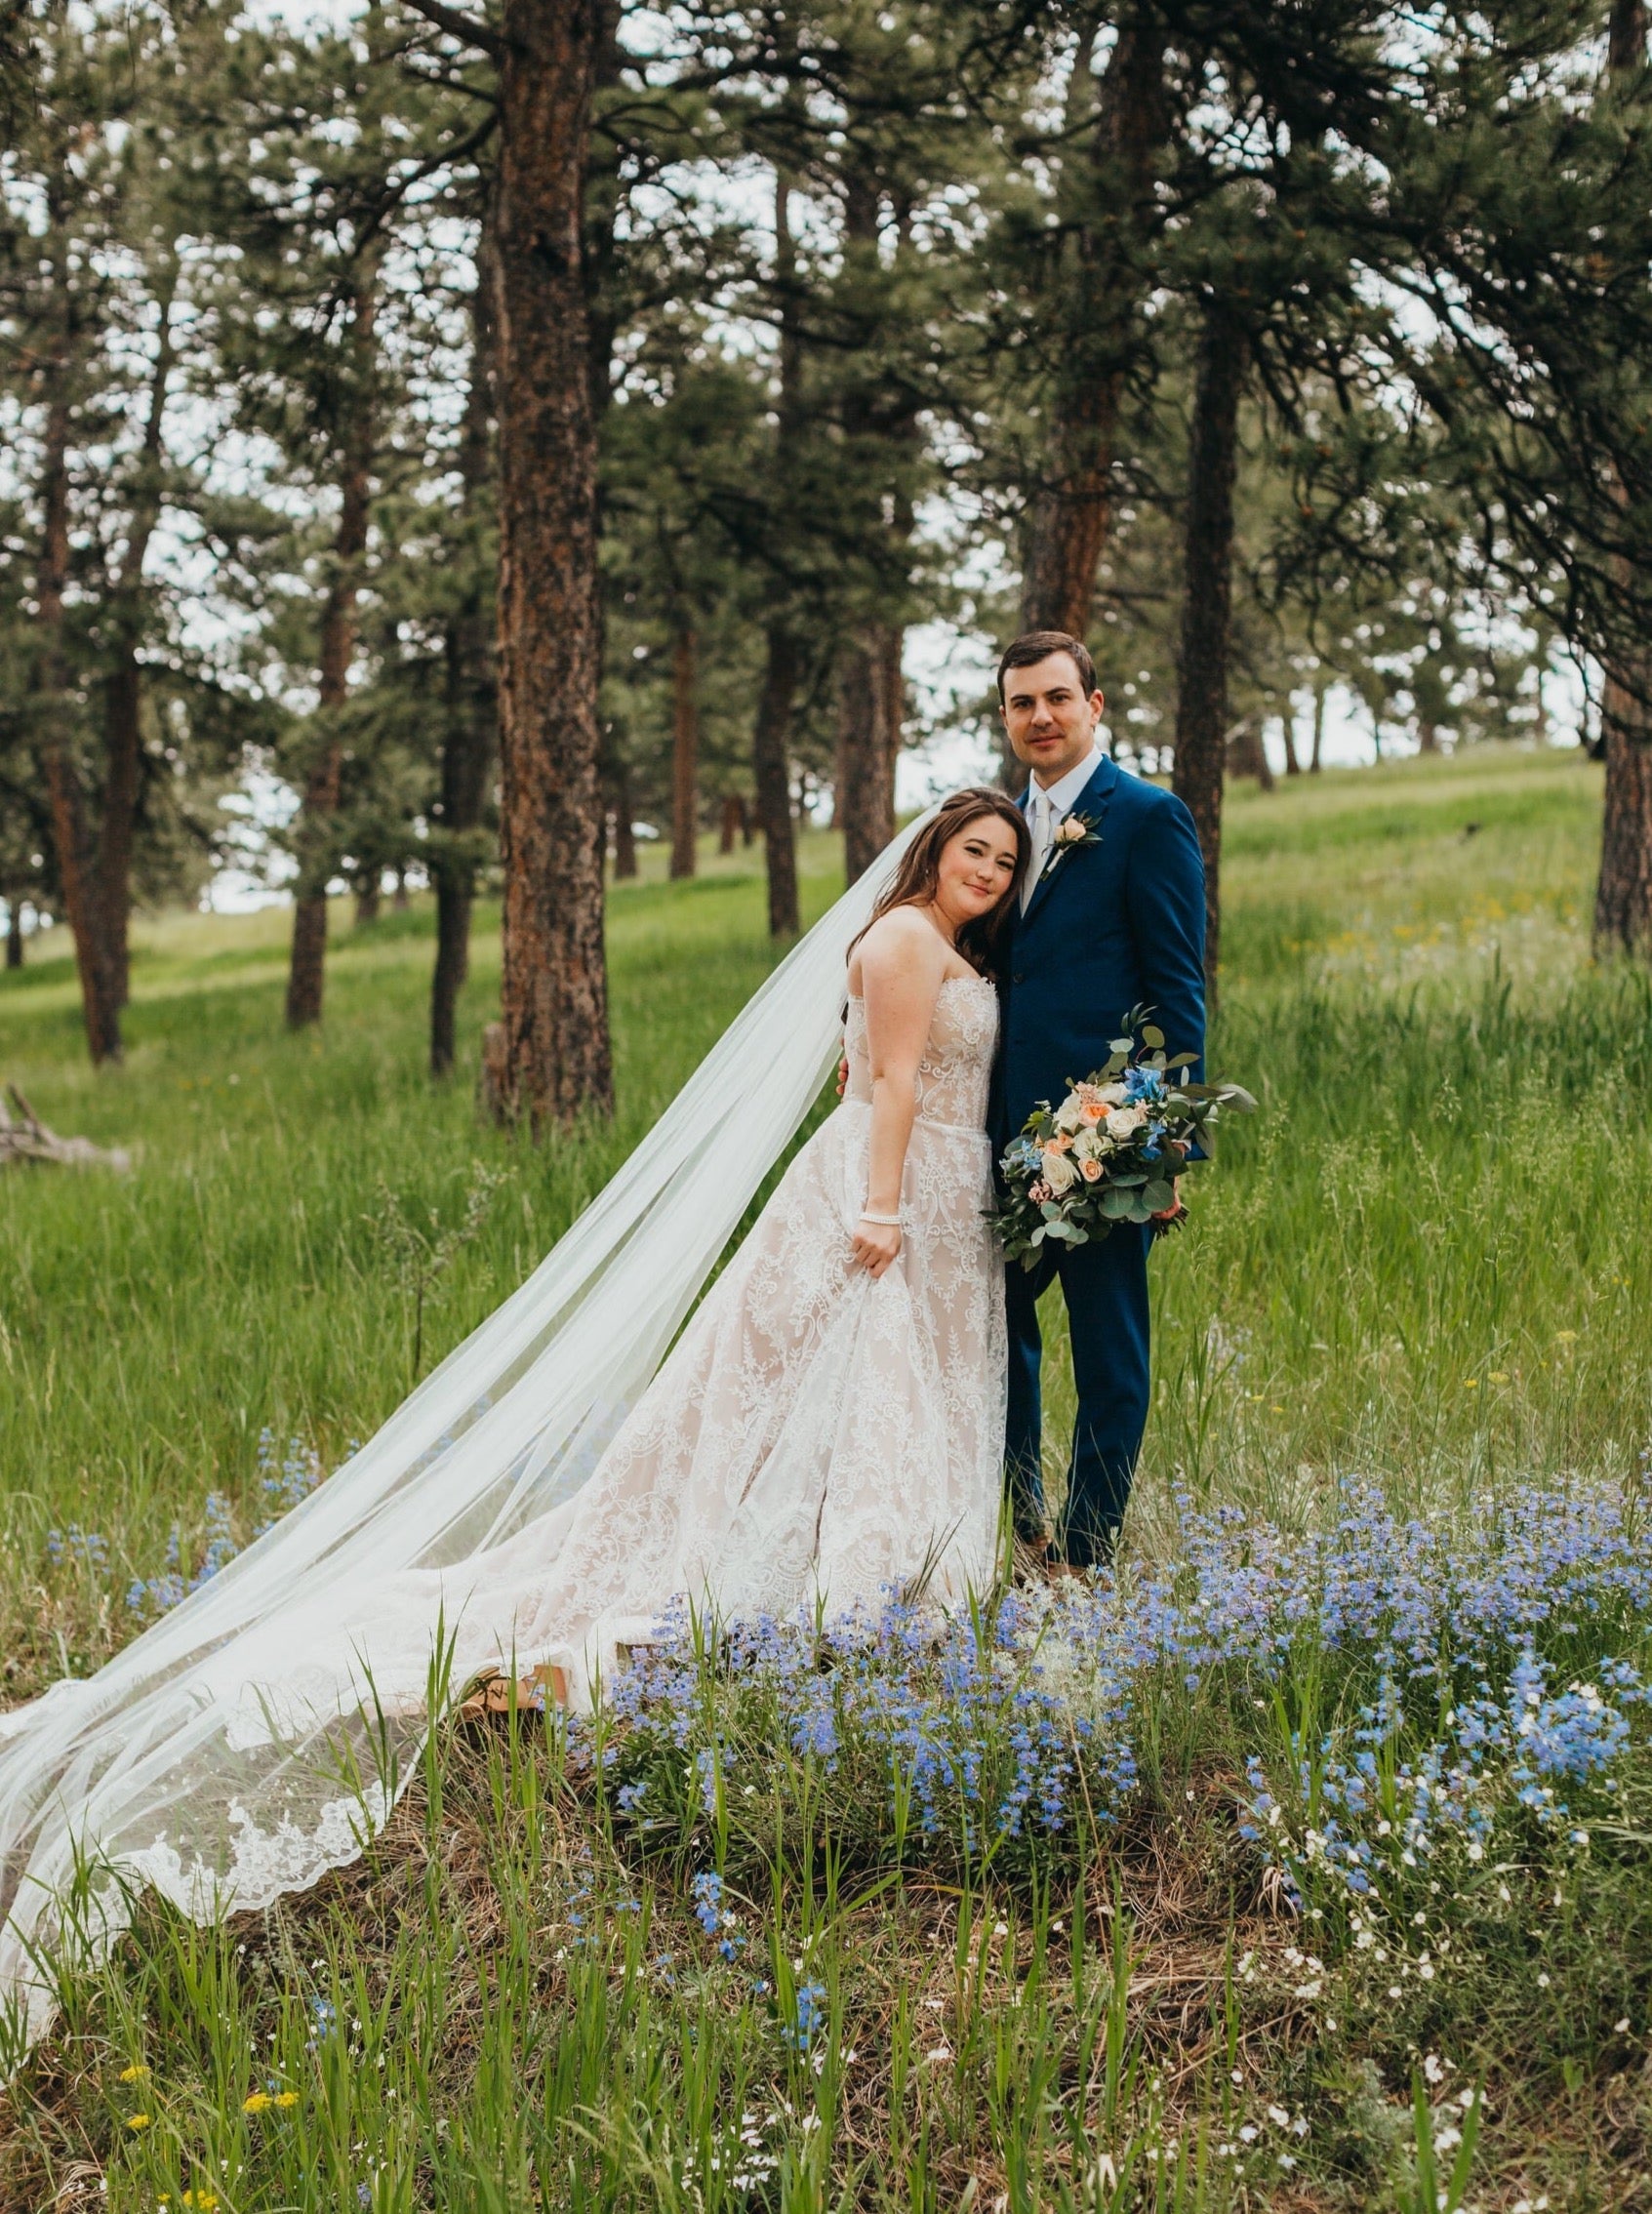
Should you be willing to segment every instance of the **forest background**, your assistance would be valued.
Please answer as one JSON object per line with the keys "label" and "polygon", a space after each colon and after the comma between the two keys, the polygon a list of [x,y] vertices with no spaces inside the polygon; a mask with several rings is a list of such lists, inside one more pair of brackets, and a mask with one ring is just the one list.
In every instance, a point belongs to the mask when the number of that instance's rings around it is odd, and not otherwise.
{"label": "forest background", "polygon": [[602,946],[603,858],[631,872],[637,824],[669,836],[674,873],[693,873],[699,829],[764,841],[773,935],[797,929],[797,822],[829,807],[857,874],[893,829],[896,758],[942,724],[994,743],[992,703],[969,674],[917,698],[904,668],[908,633],[941,621],[967,642],[1048,624],[1094,638],[1117,752],[1175,783],[1200,824],[1218,972],[1224,775],[1270,776],[1265,727],[1291,773],[1318,765],[1328,691],[1365,704],[1378,750],[1548,731],[1561,656],[1607,777],[1596,935],[1632,951],[1652,931],[1652,772],[1647,767],[1649,95],[1642,7],[1408,11],[1337,0],[1287,10],[991,5],[646,9],[601,0],[470,16],[438,0],[298,17],[199,4],[108,11],[16,0],[5,10],[0,501],[0,889],[13,963],[42,915],[71,929],[93,1060],[120,1058],[132,904],[195,895],[230,865],[288,883],[295,897],[286,1023],[301,1029],[323,1013],[329,895],[352,890],[364,923],[390,888],[433,884],[439,910],[428,1064],[449,1069],[476,890],[504,892],[504,1001],[486,1076],[493,1110],[542,1126],[614,1104]]}

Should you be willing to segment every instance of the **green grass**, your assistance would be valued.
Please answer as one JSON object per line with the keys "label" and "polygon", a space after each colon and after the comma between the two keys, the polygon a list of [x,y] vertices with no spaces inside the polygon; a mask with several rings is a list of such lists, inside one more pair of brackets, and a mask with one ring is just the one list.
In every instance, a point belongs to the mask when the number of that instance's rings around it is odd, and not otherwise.
{"label": "green grass", "polygon": [[[772,1985],[818,1968],[834,2011],[822,2075],[776,2044],[771,2002],[712,1979],[681,1894],[686,1867],[639,1870],[548,1748],[444,1749],[365,1868],[255,1929],[198,1937],[150,1909],[118,1969],[91,1978],[11,2116],[19,2149],[0,2202],[41,2205],[82,2157],[124,2210],[210,2187],[224,2207],[348,2206],[365,2177],[375,2207],[930,2204],[1393,2204],[1413,2174],[1409,2029],[1350,1994],[1346,2037],[1314,2046],[1236,1982],[1232,1962],[1289,1940],[1230,1829],[1231,1743],[1192,1729],[1126,1834],[1049,1889],[909,1883],[858,1900],[824,1867],[757,1903]],[[1171,1546],[1174,1488],[1309,1526],[1349,1474],[1371,1476],[1400,1508],[1451,1514],[1524,1476],[1626,1487],[1652,1429],[1651,997],[1644,975],[1592,963],[1587,936],[1600,796],[1598,772],[1574,756],[1497,748],[1231,794],[1225,867],[1225,982],[1213,1060],[1264,1102],[1193,1190],[1194,1225],[1154,1258],[1156,1398],[1128,1540],[1147,1558]],[[90,1668],[129,1633],[125,1584],[159,1569],[173,1523],[196,1546],[210,1490],[251,1522],[260,1430],[313,1443],[329,1467],[392,1409],[410,1378],[412,1320],[374,1226],[389,1192],[456,1221],[477,1162],[507,1178],[426,1323],[426,1367],[515,1284],[641,1135],[769,966],[757,848],[670,887],[656,853],[609,910],[619,1105],[616,1123],[530,1148],[486,1129],[472,1105],[477,1043],[498,990],[497,916],[479,915],[457,1079],[434,1089],[423,1073],[431,918],[422,905],[357,934],[339,906],[322,1033],[282,1034],[286,915],[161,917],[140,926],[125,1067],[87,1069],[67,948],[48,941],[0,989],[0,1069],[54,1126],[135,1149],[131,1176],[9,1173],[0,1192],[0,1701]],[[1503,2138],[1497,2173],[1545,2175],[1577,2205],[1647,2204],[1646,2165],[1610,2115],[1648,2111],[1605,2060],[1548,2052],[1493,1979],[1489,2058],[1536,2152]],[[1266,2099],[1325,2105],[1343,2153],[1288,2185],[1219,2173],[1210,2147]],[[350,2059],[297,2110],[240,2113],[259,2065],[304,2075],[302,1990],[330,1991],[361,2025]],[[707,2163],[744,2100],[786,2161],[751,2197]],[[1565,1895],[1594,1931],[1645,1921],[1646,1885],[1582,1874]],[[1130,2069],[1136,2171],[1116,2194],[1097,2166]],[[170,2070],[151,2131],[127,2131],[119,2064]],[[77,1524],[108,1539],[106,1574],[50,1560],[46,1534]],[[588,1880],[606,1905],[601,1946],[569,1954],[568,1896]],[[838,882],[834,841],[804,841],[805,905],[820,912]],[[663,1948],[701,1964],[670,1985],[648,1967]],[[1567,1989],[1600,1983],[1582,1929]],[[784,2116],[808,2092],[824,2123],[811,2139]],[[1055,1308],[1056,1427],[1069,1409]],[[1523,2036],[1533,2083],[1561,2089],[1519,2102]]]}

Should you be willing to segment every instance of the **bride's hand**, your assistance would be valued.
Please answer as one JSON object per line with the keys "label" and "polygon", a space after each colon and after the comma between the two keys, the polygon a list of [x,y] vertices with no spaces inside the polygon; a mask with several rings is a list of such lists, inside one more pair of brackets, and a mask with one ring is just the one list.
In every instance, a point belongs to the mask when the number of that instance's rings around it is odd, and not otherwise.
{"label": "bride's hand", "polygon": [[852,1242],[852,1266],[866,1268],[874,1279],[880,1277],[901,1251],[902,1231],[898,1226],[874,1224],[863,1219],[857,1224]]}

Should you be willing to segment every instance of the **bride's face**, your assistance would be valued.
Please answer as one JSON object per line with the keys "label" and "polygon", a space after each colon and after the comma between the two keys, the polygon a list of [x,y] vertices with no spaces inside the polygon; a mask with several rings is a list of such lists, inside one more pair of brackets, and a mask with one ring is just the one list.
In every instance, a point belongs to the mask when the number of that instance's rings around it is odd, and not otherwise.
{"label": "bride's face", "polygon": [[943,847],[939,861],[935,905],[958,927],[987,914],[1009,894],[1015,883],[1019,855],[1016,837],[1010,826],[994,815],[986,814],[963,825]]}

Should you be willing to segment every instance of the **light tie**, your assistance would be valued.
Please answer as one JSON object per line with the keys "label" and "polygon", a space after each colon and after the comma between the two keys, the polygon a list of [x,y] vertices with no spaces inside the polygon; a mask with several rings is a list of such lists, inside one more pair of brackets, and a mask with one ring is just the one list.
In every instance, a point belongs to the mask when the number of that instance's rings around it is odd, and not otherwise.
{"label": "light tie", "polygon": [[1032,814],[1031,853],[1026,881],[1023,888],[1021,904],[1024,913],[1029,905],[1048,857],[1053,837],[1053,806],[1048,792],[1041,788],[1035,791]]}

